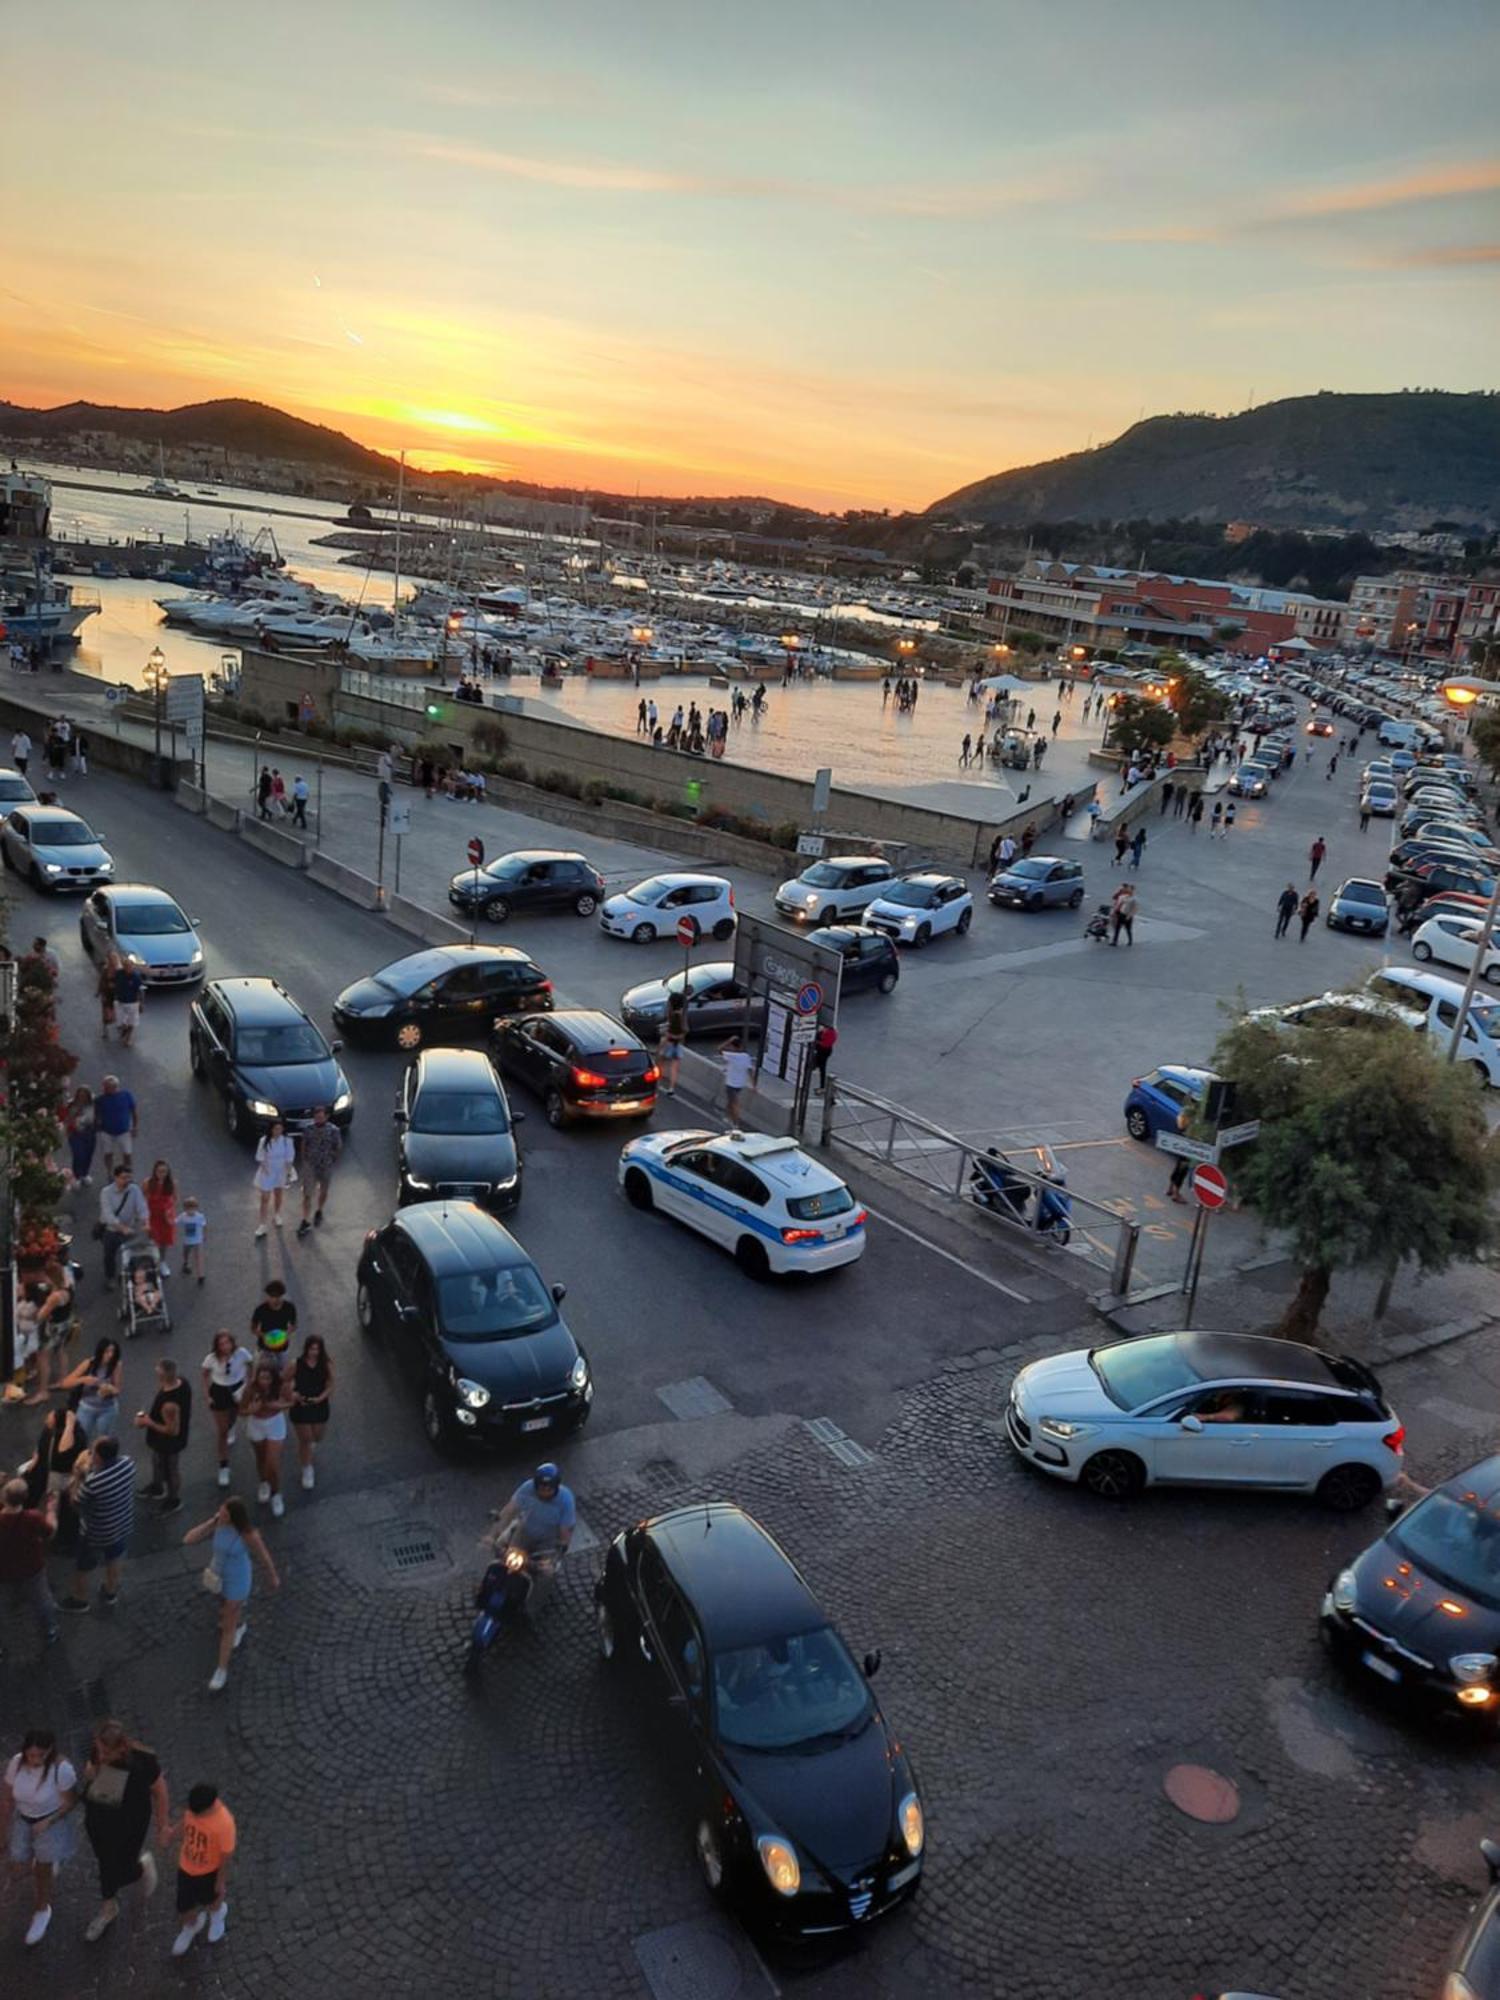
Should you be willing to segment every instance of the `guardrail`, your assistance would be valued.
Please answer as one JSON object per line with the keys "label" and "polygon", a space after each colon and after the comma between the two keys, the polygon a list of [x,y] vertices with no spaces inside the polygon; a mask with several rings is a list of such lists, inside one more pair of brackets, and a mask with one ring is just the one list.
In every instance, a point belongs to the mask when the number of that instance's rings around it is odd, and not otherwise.
{"label": "guardrail", "polygon": [[[1125,1298],[1130,1293],[1140,1225],[1103,1205],[1068,1189],[1061,1192],[1066,1214],[1060,1210],[1058,1184],[1037,1166],[1026,1164],[1030,1149],[1007,1149],[998,1168],[995,1155],[872,1093],[830,1075],[821,1103],[820,1145],[835,1143],[878,1161],[987,1221],[1008,1235],[1024,1237],[1086,1263],[1105,1275],[1112,1295]],[[1004,1182],[1004,1190],[997,1189],[997,1173]]]}

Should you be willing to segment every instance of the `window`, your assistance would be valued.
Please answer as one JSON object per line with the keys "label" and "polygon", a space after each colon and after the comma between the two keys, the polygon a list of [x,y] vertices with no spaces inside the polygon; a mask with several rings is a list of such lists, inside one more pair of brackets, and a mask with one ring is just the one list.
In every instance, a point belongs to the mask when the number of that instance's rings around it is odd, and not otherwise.
{"label": "window", "polygon": [[392,1269],[400,1285],[414,1302],[419,1294],[425,1274],[425,1268],[416,1247],[402,1231],[396,1230],[390,1236],[388,1247]]}
{"label": "window", "polygon": [[317,1062],[327,1059],[329,1052],[319,1031],[308,1021],[291,1021],[285,1023],[257,1026],[240,1026],[235,1037],[234,1054],[236,1061],[251,1066],[270,1066]]}
{"label": "window", "polygon": [[769,1190],[759,1177],[738,1161],[719,1156],[719,1181],[728,1193],[757,1207],[763,1207],[769,1199]]}
{"label": "window", "polygon": [[463,964],[433,983],[434,993],[445,1004],[459,1004],[472,999],[476,999],[493,986],[493,975],[491,967]]}
{"label": "window", "polygon": [[727,1744],[769,1750],[788,1747],[822,1737],[845,1738],[853,1736],[869,1721],[873,1708],[868,1686],[838,1635],[829,1626],[717,1654],[713,1664],[713,1687],[720,1735]]}
{"label": "window", "polygon": [[[859,955],[865,959],[883,958],[889,955],[889,947],[884,939],[871,937],[860,940],[857,947]],[[848,955],[853,956],[852,951]]]}
{"label": "window", "polygon": [[523,1033],[523,1038],[529,1038],[533,1044],[551,1054],[569,1056],[574,1052],[566,1036],[555,1026],[545,1021],[536,1021]]}
{"label": "window", "polygon": [[1369,1420],[1368,1413],[1362,1411],[1349,1399],[1342,1399],[1311,1390],[1267,1389],[1259,1394],[1262,1407],[1258,1421],[1270,1426],[1326,1427],[1362,1418]]}
{"label": "window", "polygon": [[438,1279],[439,1308],[444,1335],[453,1340],[491,1341],[531,1333],[557,1322],[556,1304],[533,1265],[522,1263],[485,1271],[476,1271]]}

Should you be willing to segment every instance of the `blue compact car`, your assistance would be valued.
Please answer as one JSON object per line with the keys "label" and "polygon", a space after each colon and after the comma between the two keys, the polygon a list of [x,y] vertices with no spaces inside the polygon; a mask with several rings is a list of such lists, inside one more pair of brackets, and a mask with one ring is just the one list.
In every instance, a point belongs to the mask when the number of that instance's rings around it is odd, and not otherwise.
{"label": "blue compact car", "polygon": [[1176,1131],[1184,1114],[1192,1117],[1216,1076],[1212,1071],[1177,1065],[1163,1065],[1133,1082],[1124,1104],[1124,1118],[1127,1131],[1134,1139],[1153,1142],[1159,1130]]}

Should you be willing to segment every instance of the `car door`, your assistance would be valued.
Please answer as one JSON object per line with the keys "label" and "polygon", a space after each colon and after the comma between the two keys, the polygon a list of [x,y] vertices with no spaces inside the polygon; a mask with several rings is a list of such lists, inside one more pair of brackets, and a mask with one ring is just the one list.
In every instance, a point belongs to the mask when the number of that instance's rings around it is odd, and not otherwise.
{"label": "car door", "polygon": [[24,811],[16,810],[6,819],[1,835],[10,851],[10,857],[14,866],[24,872],[29,865],[31,856],[29,819]]}
{"label": "car door", "polygon": [[675,1156],[672,1162],[674,1212],[718,1244],[733,1240],[731,1218],[724,1213],[728,1205],[722,1183],[724,1162],[721,1155],[709,1148],[696,1148]]}
{"label": "car door", "polygon": [[1263,1483],[1295,1488],[1313,1488],[1338,1459],[1342,1417],[1354,1418],[1358,1408],[1352,1401],[1309,1389],[1268,1387],[1260,1393],[1261,1441],[1255,1456],[1266,1461]]}
{"label": "car door", "polygon": [[199,1048],[204,1071],[209,1080],[221,1094],[227,1094],[232,1085],[233,1067],[233,1024],[220,998],[214,994],[204,995],[199,1007]]}
{"label": "car door", "polygon": [[691,1785],[704,1774],[710,1748],[709,1735],[708,1664],[701,1631],[691,1609],[649,1541],[642,1544],[633,1589],[638,1627],[636,1641],[637,1659],[652,1715],[665,1748],[673,1783]]}
{"label": "car door", "polygon": [[1250,1485],[1264,1482],[1269,1455],[1264,1451],[1259,1394],[1251,1385],[1221,1385],[1172,1400],[1169,1412],[1148,1424],[1155,1478],[1161,1483]]}
{"label": "car door", "polygon": [[534,1091],[541,1091],[549,1060],[540,1035],[544,1024],[537,1021],[507,1021],[498,1032],[497,1049],[504,1074],[516,1076]]}
{"label": "car door", "polygon": [[1177,1130],[1184,1113],[1191,1114],[1197,1100],[1186,1087],[1175,1079],[1157,1072],[1143,1081],[1151,1099],[1150,1111],[1153,1129]]}
{"label": "car door", "polygon": [[951,931],[955,928],[962,911],[966,889],[962,883],[954,881],[943,884],[939,894],[939,906],[934,919],[936,931]]}
{"label": "car door", "polygon": [[492,979],[495,968],[485,964],[465,964],[454,968],[433,982],[433,997],[422,1017],[422,1025],[429,1038],[465,1038],[488,1030],[493,1011],[487,1004],[487,986]]}
{"label": "car door", "polygon": [[856,992],[870,985],[876,976],[873,958],[869,957],[864,948],[870,941],[852,937],[840,945],[839,950],[843,962],[840,977],[840,995]]}
{"label": "car door", "polygon": [[81,931],[85,948],[91,956],[102,958],[113,945],[108,896],[101,892],[97,892],[86,899],[81,919]]}
{"label": "car door", "polygon": [[379,1241],[382,1247],[386,1298],[389,1306],[388,1322],[393,1338],[397,1359],[403,1373],[416,1384],[424,1383],[429,1367],[429,1348],[434,1336],[429,1322],[431,1301],[427,1296],[428,1280],[420,1256],[402,1230],[393,1227]]}
{"label": "car door", "polygon": [[521,905],[528,910],[544,911],[555,907],[557,899],[557,864],[540,860],[527,865],[522,886]]}
{"label": "car door", "polygon": [[705,1031],[737,1029],[743,1026],[746,1016],[747,990],[732,979],[720,979],[704,990],[697,1004],[695,1026]]}

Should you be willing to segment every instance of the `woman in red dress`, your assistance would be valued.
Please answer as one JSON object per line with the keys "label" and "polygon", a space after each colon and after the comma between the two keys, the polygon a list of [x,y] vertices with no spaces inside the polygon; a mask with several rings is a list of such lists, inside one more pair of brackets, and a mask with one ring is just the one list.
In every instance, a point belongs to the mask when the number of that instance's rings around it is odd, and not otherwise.
{"label": "woman in red dress", "polygon": [[158,1158],[143,1189],[148,1209],[148,1233],[162,1255],[161,1276],[170,1276],[166,1260],[167,1254],[175,1246],[176,1234],[177,1207],[175,1183],[168,1163]]}

